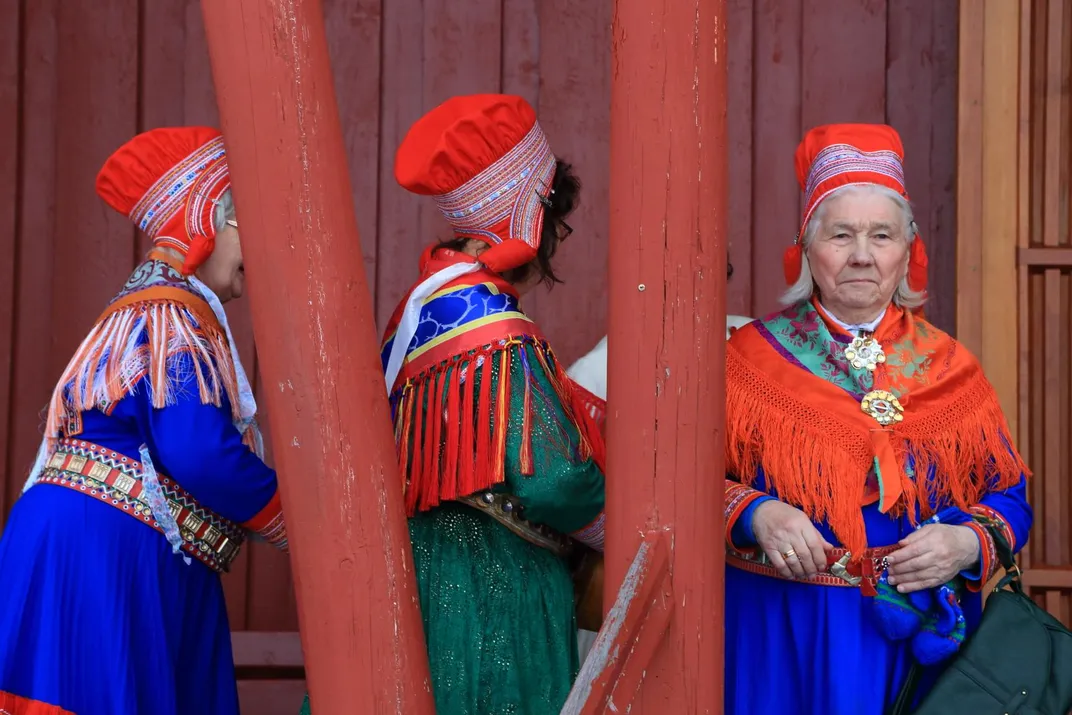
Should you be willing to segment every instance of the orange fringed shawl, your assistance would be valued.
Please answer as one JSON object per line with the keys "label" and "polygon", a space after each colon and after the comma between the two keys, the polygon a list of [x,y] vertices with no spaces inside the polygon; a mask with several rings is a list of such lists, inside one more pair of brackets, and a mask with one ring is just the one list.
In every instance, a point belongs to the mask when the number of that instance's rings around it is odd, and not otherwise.
{"label": "orange fringed shawl", "polygon": [[[786,502],[799,507],[817,522],[826,521],[848,549],[858,556],[867,545],[861,505],[879,502],[883,512],[928,518],[942,500],[968,510],[987,490],[1009,488],[1028,471],[1014,447],[996,394],[975,358],[951,337],[915,315],[891,305],[874,335],[888,359],[871,374],[851,367],[842,352],[850,337],[821,315],[812,303],[805,303],[739,329],[727,345],[726,469],[750,486],[761,472],[768,488]],[[872,389],[892,391],[904,408],[903,421],[884,427],[861,409],[861,397]]]}

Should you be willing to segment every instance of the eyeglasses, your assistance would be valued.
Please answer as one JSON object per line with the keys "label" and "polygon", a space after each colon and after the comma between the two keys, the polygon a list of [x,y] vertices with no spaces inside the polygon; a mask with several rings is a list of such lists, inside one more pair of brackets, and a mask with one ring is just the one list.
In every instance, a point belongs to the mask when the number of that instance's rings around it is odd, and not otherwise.
{"label": "eyeglasses", "polygon": [[[561,226],[563,233],[558,236],[559,240],[564,240],[570,236],[573,232],[572,227],[566,222],[560,219],[556,219],[557,224]],[[537,196],[540,202],[546,210],[552,208],[552,203],[549,197],[545,197],[537,191]],[[550,193],[554,193],[553,189]]]}

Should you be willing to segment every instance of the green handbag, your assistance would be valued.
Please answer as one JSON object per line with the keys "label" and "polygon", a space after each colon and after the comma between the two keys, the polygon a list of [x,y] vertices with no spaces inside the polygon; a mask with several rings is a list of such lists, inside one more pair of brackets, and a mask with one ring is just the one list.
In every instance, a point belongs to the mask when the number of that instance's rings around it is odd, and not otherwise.
{"label": "green handbag", "polygon": [[986,602],[979,627],[966,641],[955,658],[946,668],[930,691],[913,711],[922,668],[914,663],[897,698],[889,711],[891,715],[954,715],[961,713],[968,715],[1067,715],[1072,709],[1072,633],[1025,594],[1011,549],[998,529],[986,524],[994,539],[999,560],[1006,573]]}

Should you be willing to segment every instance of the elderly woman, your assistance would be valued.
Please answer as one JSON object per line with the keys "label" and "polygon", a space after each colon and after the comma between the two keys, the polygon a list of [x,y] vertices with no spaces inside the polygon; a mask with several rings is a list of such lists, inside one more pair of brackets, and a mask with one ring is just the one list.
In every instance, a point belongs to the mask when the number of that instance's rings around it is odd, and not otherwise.
{"label": "elderly woman", "polygon": [[555,159],[530,104],[518,96],[477,95],[451,98],[415,123],[397,152],[394,175],[406,190],[433,198],[454,232],[450,240],[427,247],[420,259],[420,278],[398,307],[386,330],[382,354],[393,412],[436,707],[438,715],[557,715],[566,699],[578,666],[573,588],[566,558],[575,541],[602,549],[604,485],[601,436],[536,324],[521,309],[519,299],[536,285],[556,283],[552,258],[571,230],[565,220],[578,201],[579,184],[568,163]]}
{"label": "elderly woman", "polygon": [[786,310],[737,330],[727,349],[727,452],[726,713],[733,714],[780,712],[822,715],[879,715],[896,696],[913,657],[933,674],[950,659],[979,618],[981,588],[995,572],[995,534],[1021,549],[1033,522],[1024,487],[1026,469],[1014,447],[996,395],[969,351],[920,316],[926,281],[926,257],[903,182],[903,149],[896,131],[881,125],[831,125],[809,131],[796,152],[797,175],[806,199],[799,240],[786,252]]}
{"label": "elderly woman", "polygon": [[100,316],[59,379],[48,412],[43,442],[24,493],[12,510],[0,546],[0,712],[12,715],[77,714],[238,715],[229,630],[220,576],[236,558],[247,530],[283,548],[286,542],[274,472],[262,461],[252,392],[233,343],[222,303],[242,295],[244,274],[223,139],[215,129],[191,127],[153,130],[135,137],[109,158],[96,180],[100,196],[152,238],[153,249]]}

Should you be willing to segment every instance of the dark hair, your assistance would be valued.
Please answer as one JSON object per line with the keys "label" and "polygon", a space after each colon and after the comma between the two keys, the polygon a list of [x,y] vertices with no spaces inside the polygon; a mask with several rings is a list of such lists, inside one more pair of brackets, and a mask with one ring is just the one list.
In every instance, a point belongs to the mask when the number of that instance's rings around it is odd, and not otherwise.
{"label": "dark hair", "polygon": [[[540,199],[544,207],[544,218],[537,255],[532,261],[504,272],[502,277],[509,282],[515,284],[527,281],[535,271],[540,281],[549,287],[562,282],[554,272],[551,261],[557,250],[560,242],[564,240],[572,233],[572,228],[564,221],[575,209],[579,201],[581,183],[572,170],[572,165],[557,159],[549,196]],[[441,242],[441,246],[459,251],[463,250],[469,238],[465,236],[456,236],[451,239]]]}

